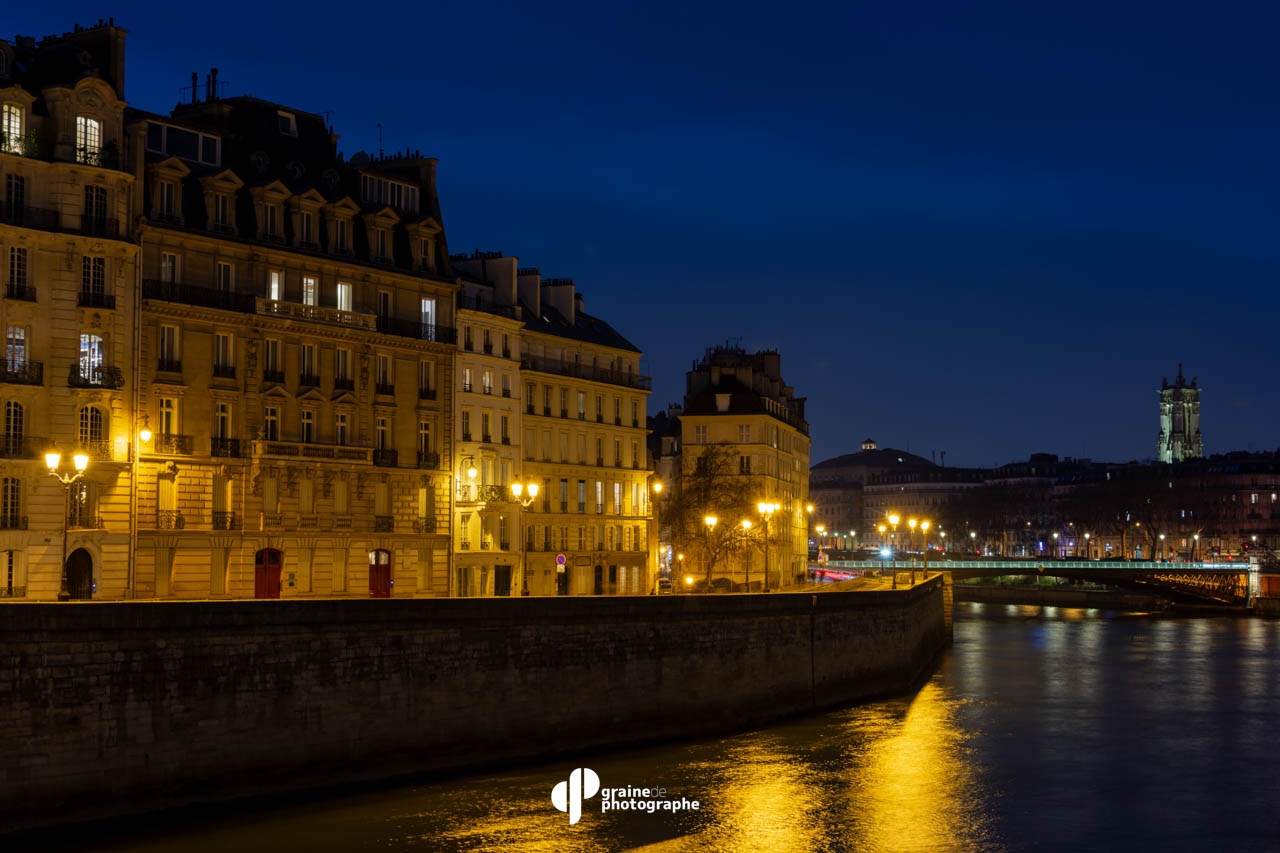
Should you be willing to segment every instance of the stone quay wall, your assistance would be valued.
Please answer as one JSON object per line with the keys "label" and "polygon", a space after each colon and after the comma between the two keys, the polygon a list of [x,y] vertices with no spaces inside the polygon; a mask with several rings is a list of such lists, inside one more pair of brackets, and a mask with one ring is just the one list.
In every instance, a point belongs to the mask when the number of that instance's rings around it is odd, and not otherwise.
{"label": "stone quay wall", "polygon": [[0,607],[0,832],[267,794],[493,767],[627,745],[730,731],[857,700],[910,689],[949,640],[940,576],[907,591],[647,597],[13,604]]}

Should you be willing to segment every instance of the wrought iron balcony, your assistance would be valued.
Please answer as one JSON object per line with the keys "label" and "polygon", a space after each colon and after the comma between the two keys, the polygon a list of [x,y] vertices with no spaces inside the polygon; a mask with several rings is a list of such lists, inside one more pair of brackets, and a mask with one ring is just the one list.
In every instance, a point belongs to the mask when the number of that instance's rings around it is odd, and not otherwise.
{"label": "wrought iron balcony", "polygon": [[652,384],[651,378],[626,371],[592,366],[562,360],[536,356],[524,355],[521,359],[522,369],[564,376],[570,376],[620,386],[639,389],[650,389]]}
{"label": "wrought iron balcony", "polygon": [[394,384],[390,383],[384,383],[380,382],[375,384],[375,394],[393,396],[395,392]]}
{"label": "wrought iron balcony", "polygon": [[496,485],[483,485],[478,487],[478,500],[488,502],[502,502],[507,500],[507,492],[502,486]]}
{"label": "wrought iron balcony", "polygon": [[313,374],[307,374],[300,374],[298,383],[299,387],[313,387],[318,388],[320,385],[320,376]]}
{"label": "wrought iron balcony", "polygon": [[255,297],[251,294],[236,293],[221,289],[194,286],[185,283],[151,279],[145,279],[143,283],[143,298],[178,303],[192,306],[228,310],[244,313],[253,313],[255,305]]}
{"label": "wrought iron balcony", "polygon": [[456,344],[457,340],[456,329],[452,327],[424,323],[388,317],[377,317],[377,331],[386,334],[447,344]]}
{"label": "wrought iron balcony", "polygon": [[241,457],[241,443],[240,439],[223,437],[211,437],[210,455],[214,457],[228,457],[237,458]]}
{"label": "wrought iron balcony", "polygon": [[21,206],[15,206],[0,200],[0,223],[35,229],[56,231],[60,230],[61,217],[56,210]]}
{"label": "wrought iron balcony", "polygon": [[414,532],[424,534],[434,534],[436,531],[436,519],[433,517],[419,518],[414,521]]}
{"label": "wrought iron balcony", "polygon": [[174,454],[175,453],[188,454],[192,452],[193,436],[162,433],[156,433],[153,437],[153,446],[156,453]]}
{"label": "wrought iron balcony", "polygon": [[182,373],[182,364],[181,360],[166,358],[159,358],[157,365],[158,372]]}
{"label": "wrought iron balcony", "polygon": [[437,399],[437,390],[429,387],[419,387],[418,394],[418,398],[421,400],[429,400],[433,401]]}
{"label": "wrought iron balcony", "polygon": [[104,366],[88,366],[76,361],[70,366],[68,382],[69,387],[87,388],[92,387],[99,387],[113,389],[118,389],[122,387],[124,382],[124,376],[120,368]]}
{"label": "wrought iron balcony", "polygon": [[374,466],[387,467],[397,467],[398,452],[393,449],[374,449],[372,459]]}
{"label": "wrought iron balcony", "polygon": [[283,384],[284,380],[284,374],[283,370],[266,368],[263,372],[263,382]]}
{"label": "wrought iron balcony", "polygon": [[2,359],[0,363],[0,382],[15,384],[36,385],[43,385],[43,363],[21,359]]}
{"label": "wrought iron balcony", "polygon": [[186,525],[185,519],[178,510],[157,510],[156,525],[156,529],[184,529]]}
{"label": "wrought iron balcony", "polygon": [[116,306],[116,302],[114,294],[82,289],[79,293],[77,303],[79,307],[101,308],[114,310]]}
{"label": "wrought iron balcony", "polygon": [[335,391],[354,391],[354,379],[350,377],[336,377],[334,380],[334,387]]}
{"label": "wrought iron balcony", "polygon": [[15,586],[11,587],[5,586],[0,586],[0,598],[22,598],[26,596],[26,588],[22,586]]}
{"label": "wrought iron balcony", "polygon": [[68,530],[91,530],[104,529],[105,525],[100,517],[85,509],[72,505],[66,521]]}
{"label": "wrought iron balcony", "polygon": [[11,283],[7,286],[6,293],[6,298],[24,301],[29,301],[33,302],[37,301],[37,293],[35,289],[29,285]]}
{"label": "wrought iron balcony", "polygon": [[120,235],[119,223],[117,219],[108,217],[81,215],[79,233],[85,236],[97,237],[109,239],[119,239]]}
{"label": "wrought iron balcony", "polygon": [[0,530],[24,530],[28,529],[28,521],[27,517],[10,514],[0,514]]}
{"label": "wrought iron balcony", "polygon": [[212,529],[229,531],[241,529],[242,525],[235,512],[221,511],[214,511],[212,514]]}
{"label": "wrought iron balcony", "polygon": [[236,377],[236,366],[233,364],[214,364],[212,368],[212,374],[214,378],[233,379]]}
{"label": "wrought iron balcony", "polygon": [[87,440],[79,443],[82,450],[92,459],[96,461],[114,461],[114,456],[113,443],[108,440]]}
{"label": "wrought iron balcony", "polygon": [[464,539],[460,541],[460,550],[471,550],[471,544],[469,540]]}
{"label": "wrought iron balcony", "polygon": [[395,520],[393,516],[374,516],[374,532],[393,532]]}
{"label": "wrought iron balcony", "polygon": [[434,469],[439,468],[440,462],[440,457],[438,453],[430,451],[419,451],[417,454],[417,468]]}

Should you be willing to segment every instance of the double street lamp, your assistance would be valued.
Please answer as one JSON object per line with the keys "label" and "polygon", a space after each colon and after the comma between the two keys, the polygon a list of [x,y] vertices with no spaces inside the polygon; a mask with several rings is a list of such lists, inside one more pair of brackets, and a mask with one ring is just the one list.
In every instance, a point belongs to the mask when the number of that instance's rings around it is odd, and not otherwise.
{"label": "double street lamp", "polygon": [[[520,519],[521,564],[522,584],[522,596],[527,596],[531,594],[529,586],[529,569],[527,561],[527,534],[525,528],[525,511],[536,498],[539,491],[539,485],[531,480],[526,483],[517,481],[510,484],[510,489],[513,500],[521,506]],[[563,571],[564,567],[558,566],[558,570]],[[557,586],[560,587],[560,581],[557,577]]]}
{"label": "double street lamp", "polygon": [[769,523],[773,514],[781,508],[779,503],[762,501],[757,504],[757,509],[764,519],[764,575],[763,592],[769,592],[769,548],[770,544]]}
{"label": "double street lamp", "polygon": [[61,454],[56,450],[45,453],[45,459],[49,474],[64,486],[64,500],[62,554],[58,599],[64,601],[70,598],[66,568],[67,554],[67,531],[69,523],[70,489],[72,484],[83,477],[88,465],[88,455],[82,452],[74,454],[73,459],[75,473],[59,473]]}

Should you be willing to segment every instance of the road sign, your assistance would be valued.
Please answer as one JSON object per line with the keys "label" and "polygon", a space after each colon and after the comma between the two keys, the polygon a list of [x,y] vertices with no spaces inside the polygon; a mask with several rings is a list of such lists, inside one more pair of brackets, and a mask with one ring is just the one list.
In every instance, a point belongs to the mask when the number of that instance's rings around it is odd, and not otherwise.
{"label": "road sign", "polygon": [[558,554],[556,557],[556,564],[561,567],[565,566],[566,562],[566,556],[563,554]]}

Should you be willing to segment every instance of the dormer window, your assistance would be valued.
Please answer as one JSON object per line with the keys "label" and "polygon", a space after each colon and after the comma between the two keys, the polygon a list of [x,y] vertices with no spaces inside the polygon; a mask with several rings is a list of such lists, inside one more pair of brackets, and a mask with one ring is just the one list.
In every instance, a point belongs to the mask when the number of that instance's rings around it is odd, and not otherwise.
{"label": "dormer window", "polygon": [[232,227],[230,216],[230,205],[228,196],[224,194],[217,194],[214,198],[214,225],[216,230],[229,231]]}
{"label": "dormer window", "polygon": [[350,252],[350,247],[348,233],[348,223],[344,220],[338,220],[335,224],[335,243],[334,247],[336,252],[345,254]]}
{"label": "dormer window", "polygon": [[300,214],[299,225],[299,245],[304,248],[310,248],[314,247],[313,219],[313,214],[309,212],[304,212]]}
{"label": "dormer window", "polygon": [[170,181],[161,181],[159,184],[159,211],[162,216],[166,218],[171,218],[175,213],[176,207],[175,194],[175,184]]}
{"label": "dormer window", "polygon": [[270,241],[279,241],[280,237],[278,223],[278,210],[276,205],[272,204],[265,204],[264,209],[263,238]]}
{"label": "dormer window", "polygon": [[86,116],[76,116],[76,162],[94,165],[99,165],[102,147],[102,123],[97,119]]}
{"label": "dormer window", "polygon": [[[0,114],[0,151],[11,153],[21,153],[23,130],[23,109],[19,104],[5,103]],[[2,61],[4,54],[0,51],[0,61]]]}
{"label": "dormer window", "polygon": [[379,229],[375,231],[376,237],[376,241],[375,262],[382,263],[390,263],[390,252],[388,246],[388,232],[384,229]]}
{"label": "dormer window", "polygon": [[435,267],[434,254],[434,241],[429,238],[424,238],[421,242],[421,266],[424,271],[434,271]]}
{"label": "dormer window", "polygon": [[296,120],[294,114],[283,111],[278,111],[278,124],[281,135],[292,137],[297,137],[297,133]]}

